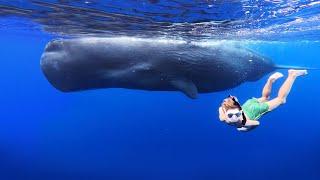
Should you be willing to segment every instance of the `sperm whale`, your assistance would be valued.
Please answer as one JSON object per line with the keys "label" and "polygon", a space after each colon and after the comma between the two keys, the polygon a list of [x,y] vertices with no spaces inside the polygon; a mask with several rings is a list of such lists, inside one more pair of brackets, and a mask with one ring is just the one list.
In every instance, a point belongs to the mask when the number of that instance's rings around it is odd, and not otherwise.
{"label": "sperm whale", "polygon": [[77,38],[73,39],[59,39],[50,41],[46,46],[41,58],[41,68],[48,81],[57,89],[64,92],[69,92],[103,88],[123,88],[156,91],[181,91],[192,99],[197,98],[198,93],[205,93],[221,91],[235,87],[247,81],[256,81],[268,73],[272,72],[277,68],[271,59],[249,49],[236,45],[227,44],[221,41],[209,46],[202,46],[182,41],[127,38]]}

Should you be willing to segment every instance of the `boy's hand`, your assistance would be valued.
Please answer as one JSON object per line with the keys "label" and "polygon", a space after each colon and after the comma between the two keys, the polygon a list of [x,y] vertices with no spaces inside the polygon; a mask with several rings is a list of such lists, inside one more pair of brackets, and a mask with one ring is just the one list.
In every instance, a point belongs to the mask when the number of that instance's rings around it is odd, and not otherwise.
{"label": "boy's hand", "polygon": [[240,127],[242,128],[237,128],[237,130],[243,132],[247,132],[249,129],[245,127]]}

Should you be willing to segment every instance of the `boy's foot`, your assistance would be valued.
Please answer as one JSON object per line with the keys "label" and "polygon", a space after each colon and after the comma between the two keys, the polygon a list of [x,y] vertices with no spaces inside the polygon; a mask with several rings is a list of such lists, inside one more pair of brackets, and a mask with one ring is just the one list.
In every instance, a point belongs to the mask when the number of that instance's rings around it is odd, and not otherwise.
{"label": "boy's foot", "polygon": [[300,76],[305,75],[308,73],[307,70],[299,70],[292,69],[288,70],[289,75],[292,75],[296,77]]}
{"label": "boy's foot", "polygon": [[282,73],[278,72],[277,72],[273,74],[269,77],[269,79],[272,83],[276,81],[278,79],[284,76]]}

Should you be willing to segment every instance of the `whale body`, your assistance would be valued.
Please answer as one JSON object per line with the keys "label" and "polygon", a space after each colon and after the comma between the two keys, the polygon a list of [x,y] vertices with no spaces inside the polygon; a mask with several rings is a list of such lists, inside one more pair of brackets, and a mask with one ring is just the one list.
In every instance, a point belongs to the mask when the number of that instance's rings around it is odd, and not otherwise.
{"label": "whale body", "polygon": [[171,41],[147,39],[121,38],[77,38],[75,39],[63,39],[53,40],[48,43],[41,57],[41,68],[48,81],[56,88],[64,92],[69,92],[103,88],[121,88],[136,89],[156,91],[180,91],[192,98],[197,98],[198,93],[205,93],[221,91],[235,87],[246,81],[256,81],[266,74],[275,70],[275,65],[270,59],[244,47],[218,42],[210,46],[202,46],[181,41]]}

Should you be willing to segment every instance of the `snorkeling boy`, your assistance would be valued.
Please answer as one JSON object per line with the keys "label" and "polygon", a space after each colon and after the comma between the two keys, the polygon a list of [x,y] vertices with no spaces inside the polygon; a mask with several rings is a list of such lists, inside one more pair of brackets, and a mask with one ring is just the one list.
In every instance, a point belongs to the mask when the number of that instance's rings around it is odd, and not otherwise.
{"label": "snorkeling boy", "polygon": [[287,78],[281,87],[276,98],[269,100],[273,83],[279,78],[283,77],[283,74],[279,72],[272,74],[268,79],[263,89],[261,98],[253,98],[248,100],[241,106],[236,97],[234,96],[230,96],[223,100],[222,104],[219,108],[219,117],[220,121],[224,122],[230,125],[234,126],[240,131],[248,131],[253,129],[260,124],[258,120],[264,114],[273,110],[279,106],[285,103],[288,95],[297,77],[307,74],[307,70],[299,70],[289,69],[288,72],[288,76]]}

